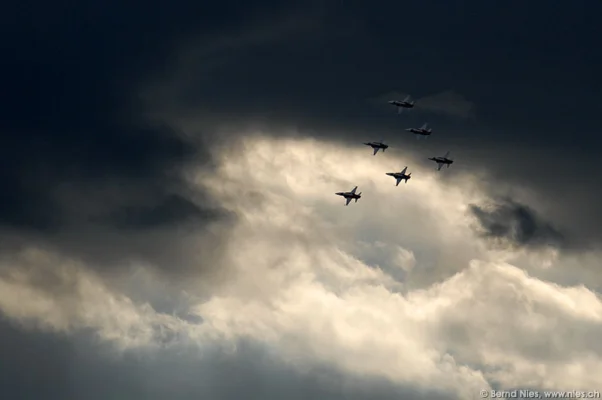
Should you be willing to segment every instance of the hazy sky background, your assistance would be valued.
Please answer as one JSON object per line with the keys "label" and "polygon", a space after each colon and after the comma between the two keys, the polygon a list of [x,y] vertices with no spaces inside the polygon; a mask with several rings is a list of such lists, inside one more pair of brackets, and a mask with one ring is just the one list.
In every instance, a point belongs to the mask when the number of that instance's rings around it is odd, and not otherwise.
{"label": "hazy sky background", "polygon": [[[3,91],[0,119],[0,335],[2,350],[0,389],[6,398],[83,399],[131,398],[150,399],[471,399],[492,388],[602,390],[602,316],[600,254],[602,240],[599,165],[602,100],[600,3],[592,0],[553,4],[539,1],[380,2],[373,5],[357,1],[231,2],[208,5],[201,2],[26,2],[2,5],[0,77]],[[386,101],[410,94],[417,108],[399,115]],[[334,193],[358,186],[364,197],[348,207]],[[429,158],[450,150],[455,164],[438,172]],[[404,129],[428,123],[434,130],[431,138],[419,141]],[[413,179],[398,186],[386,173],[407,167]],[[376,156],[362,142],[381,139],[392,147]]]}

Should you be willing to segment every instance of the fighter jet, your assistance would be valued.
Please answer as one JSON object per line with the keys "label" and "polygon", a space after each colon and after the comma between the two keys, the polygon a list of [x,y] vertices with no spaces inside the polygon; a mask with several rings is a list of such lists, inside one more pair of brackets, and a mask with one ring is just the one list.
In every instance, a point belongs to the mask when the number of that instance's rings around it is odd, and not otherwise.
{"label": "fighter jet", "polygon": [[344,197],[346,200],[345,207],[349,204],[351,200],[355,200],[357,204],[357,200],[361,198],[361,191],[360,193],[356,193],[358,187],[356,186],[349,192],[338,192],[334,194]]}
{"label": "fighter jet", "polygon": [[410,101],[410,97],[409,95],[402,101],[396,100],[392,100],[388,102],[390,104],[396,106],[398,110],[398,114],[400,114],[403,110],[405,108],[409,109],[414,107],[415,103],[414,101]]}
{"label": "fighter jet", "polygon": [[438,164],[438,172],[442,167],[443,165],[447,165],[447,169],[454,161],[448,158],[450,153],[448,150],[447,153],[442,157],[433,157],[428,159],[434,161]]}
{"label": "fighter jet", "polygon": [[367,142],[363,144],[372,147],[374,151],[373,154],[375,156],[378,151],[378,150],[382,149],[383,153],[389,146],[383,143],[382,139],[378,142]]}
{"label": "fighter jet", "polygon": [[407,174],[406,173],[407,169],[407,165],[401,172],[390,172],[386,173],[386,175],[394,177],[396,180],[396,186],[398,186],[401,181],[401,180],[405,180],[405,184],[411,177],[411,173]]}
{"label": "fighter jet", "polygon": [[415,134],[418,139],[422,136],[427,137],[431,135],[432,131],[432,129],[427,127],[429,125],[426,123],[420,128],[410,128],[405,130],[407,131]]}

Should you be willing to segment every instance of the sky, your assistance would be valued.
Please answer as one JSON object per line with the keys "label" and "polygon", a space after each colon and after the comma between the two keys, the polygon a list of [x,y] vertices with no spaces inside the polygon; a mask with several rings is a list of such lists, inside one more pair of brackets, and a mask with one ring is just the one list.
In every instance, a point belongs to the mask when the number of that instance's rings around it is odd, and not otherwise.
{"label": "sky", "polygon": [[[599,174],[602,51],[599,46],[601,3],[590,0],[553,4],[541,1],[367,2],[354,1],[252,2],[85,2],[25,2],[0,5],[3,61],[0,65],[0,298],[0,390],[6,398],[33,399],[336,399],[477,399],[481,390],[602,390],[602,297],[602,235]],[[416,108],[399,114],[387,101],[411,95]],[[428,122],[434,134],[421,141],[404,130]],[[439,172],[428,158],[449,152],[455,163]],[[335,193],[356,187],[363,197],[347,206]],[[407,167],[413,178],[397,186],[387,173]],[[375,155],[362,142],[382,139],[391,147]]]}

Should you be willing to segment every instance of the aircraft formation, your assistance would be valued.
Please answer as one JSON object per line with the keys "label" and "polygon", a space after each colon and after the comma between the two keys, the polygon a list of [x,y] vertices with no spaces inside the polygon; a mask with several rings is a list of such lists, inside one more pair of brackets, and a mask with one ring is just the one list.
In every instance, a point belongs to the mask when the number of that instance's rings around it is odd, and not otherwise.
{"label": "aircraft formation", "polygon": [[[416,101],[411,101],[409,95],[403,100],[391,100],[388,103],[396,107],[399,115],[405,110],[413,109]],[[445,165],[448,167],[455,161],[449,158],[450,153],[448,150],[444,156],[438,156],[427,158],[436,163],[438,172]],[[353,200],[357,203],[360,198],[362,193],[357,193],[358,185],[348,192],[337,192],[336,195],[341,196],[346,200],[345,207]],[[432,130],[426,122],[421,128],[409,128],[405,130],[414,134],[419,139],[422,137],[427,138],[432,134]],[[395,178],[397,187],[402,180],[406,183],[411,177],[411,172],[406,174],[408,166],[399,172],[387,172],[386,175]],[[369,146],[373,149],[373,155],[376,155],[380,149],[384,153],[389,146],[381,139],[380,141],[366,142],[362,144]]]}

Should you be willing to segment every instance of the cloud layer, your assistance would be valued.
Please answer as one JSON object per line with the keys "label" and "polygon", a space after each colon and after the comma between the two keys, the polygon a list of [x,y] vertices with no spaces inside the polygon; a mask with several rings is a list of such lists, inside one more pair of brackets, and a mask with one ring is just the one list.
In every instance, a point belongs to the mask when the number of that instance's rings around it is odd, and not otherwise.
{"label": "cloud layer", "polygon": [[[188,366],[213,362],[212,354],[229,353],[241,362],[255,363],[259,353],[271,354],[261,367],[268,371],[280,362],[290,366],[286,373],[297,377],[322,366],[338,376],[356,376],[373,381],[384,380],[393,384],[373,388],[392,397],[403,392],[422,396],[471,398],[487,387],[531,387],[564,390],[592,388],[601,383],[596,372],[602,365],[602,350],[596,345],[602,324],[602,302],[594,292],[582,286],[567,287],[543,281],[511,264],[512,254],[488,251],[468,225],[470,202],[483,197],[474,178],[458,175],[453,186],[440,181],[435,170],[412,169],[418,179],[397,188],[385,173],[390,165],[412,164],[409,158],[391,155],[372,157],[362,148],[346,148],[312,140],[274,140],[252,133],[245,141],[218,156],[214,173],[191,170],[188,177],[237,217],[224,235],[228,250],[213,261],[216,268],[230,271],[227,279],[180,297],[183,304],[179,312],[159,312],[147,302],[135,301],[127,286],[110,286],[87,266],[35,248],[3,263],[0,302],[2,313],[11,319],[45,331],[70,333],[90,331],[123,351],[181,357]],[[346,190],[357,183],[366,195],[357,203],[345,208],[333,191]],[[158,280],[144,270],[129,278],[140,284]],[[266,397],[280,392],[266,376]],[[143,363],[152,369],[160,368],[153,357]],[[181,349],[192,346],[198,349],[184,357]],[[253,355],[249,356],[242,343],[250,343]],[[340,397],[346,390],[330,387]]]}
{"label": "cloud layer", "polygon": [[[602,57],[590,40],[601,36],[595,4],[568,3],[552,8],[543,3],[507,1],[503,10],[475,0],[461,5],[387,2],[371,8],[362,2],[251,2],[212,4],[187,1],[131,3],[85,1],[75,4],[28,2],[2,5],[0,82],[3,88],[0,111],[0,329],[4,363],[0,364],[0,394],[7,398],[90,399],[122,398],[239,399],[326,398],[330,399],[473,398],[485,388],[599,389],[601,304],[599,179],[597,175],[600,79]],[[385,101],[408,92],[419,102],[413,111],[399,116]],[[438,173],[427,157],[451,150],[455,165]],[[428,122],[434,133],[428,141],[417,141],[403,129]],[[363,199],[346,207],[334,193],[358,185]],[[398,188],[386,173],[407,167],[414,178]],[[375,157],[361,142],[383,138],[391,148]]]}

